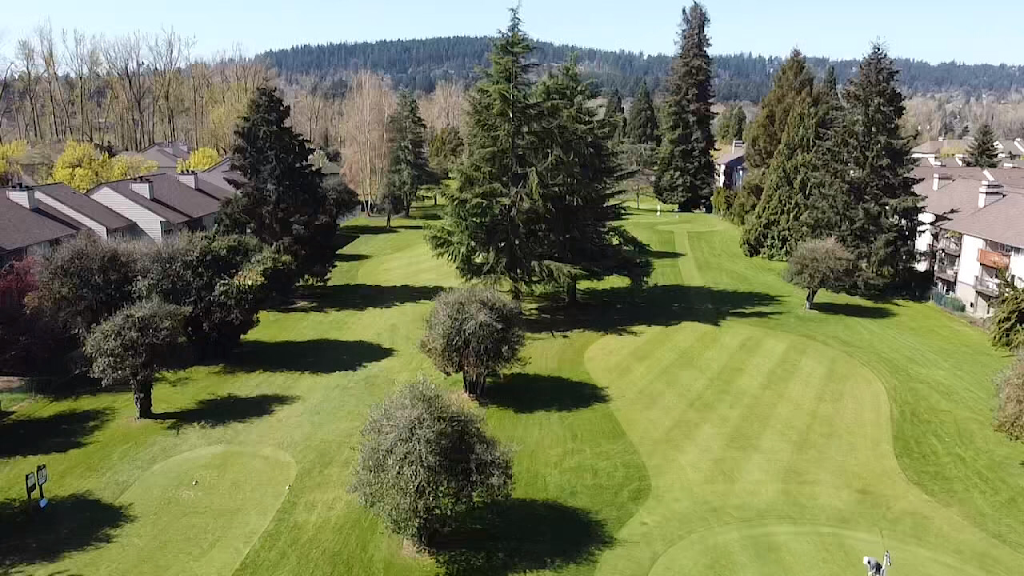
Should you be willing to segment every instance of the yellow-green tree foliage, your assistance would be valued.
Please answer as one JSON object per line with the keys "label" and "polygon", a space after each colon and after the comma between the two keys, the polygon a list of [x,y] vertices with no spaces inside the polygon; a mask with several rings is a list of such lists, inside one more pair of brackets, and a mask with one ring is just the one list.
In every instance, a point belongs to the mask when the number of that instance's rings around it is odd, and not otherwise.
{"label": "yellow-green tree foliage", "polygon": [[179,173],[190,172],[199,172],[207,170],[218,163],[221,159],[220,155],[213,148],[203,147],[192,152],[187,160],[178,159],[177,170]]}
{"label": "yellow-green tree foliage", "polygon": [[28,150],[28,144],[24,141],[13,141],[5,144],[0,144],[0,184],[7,184],[20,174],[19,160]]}
{"label": "yellow-green tree foliage", "polygon": [[157,163],[132,155],[122,155],[112,158],[88,142],[68,141],[64,151],[55,163],[51,180],[55,182],[61,182],[81,192],[85,192],[104,182],[131,178],[157,170]]}

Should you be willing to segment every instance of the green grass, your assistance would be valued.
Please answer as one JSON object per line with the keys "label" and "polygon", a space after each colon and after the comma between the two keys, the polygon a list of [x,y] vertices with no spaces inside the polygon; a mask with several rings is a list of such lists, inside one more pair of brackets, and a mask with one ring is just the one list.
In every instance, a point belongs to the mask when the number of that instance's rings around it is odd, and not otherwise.
{"label": "green grass", "polygon": [[[462,573],[505,574],[526,571],[610,575],[842,575],[860,573],[860,557],[892,550],[895,570],[908,576],[1018,575],[1024,563],[1024,448],[992,432],[993,377],[1008,360],[990,349],[984,334],[929,303],[876,303],[825,293],[818,312],[802,311],[802,294],[781,281],[781,264],[741,257],[736,229],[711,216],[654,212],[646,206],[629,220],[629,227],[657,251],[654,284],[637,302],[620,281],[588,287],[576,312],[541,306],[530,320],[526,365],[493,386],[485,413],[488,428],[515,450],[516,499],[488,512],[487,522],[437,554],[447,566]],[[155,390],[156,421],[136,422],[128,393],[104,393],[60,401],[31,400],[0,425],[0,498],[19,498],[24,473],[42,461],[50,468],[52,507],[34,518],[0,507],[0,568],[27,574],[433,574],[437,565],[408,551],[360,507],[347,489],[360,430],[369,406],[420,373],[443,381],[416,348],[431,296],[458,281],[449,267],[433,259],[422,238],[421,220],[399,220],[400,229],[385,233],[373,222],[355,222],[349,229],[364,233],[344,249],[331,283],[294,310],[267,313],[231,362],[167,375]]]}

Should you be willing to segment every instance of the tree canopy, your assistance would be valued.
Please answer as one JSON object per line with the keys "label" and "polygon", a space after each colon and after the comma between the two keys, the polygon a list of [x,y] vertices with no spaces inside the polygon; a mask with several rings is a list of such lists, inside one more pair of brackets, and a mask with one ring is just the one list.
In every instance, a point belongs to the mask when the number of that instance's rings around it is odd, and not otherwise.
{"label": "tree canopy", "polygon": [[969,165],[982,168],[994,168],[998,167],[998,151],[996,145],[996,137],[991,125],[983,122],[975,132],[973,136],[973,140],[970,145],[967,152],[967,161]]}
{"label": "tree canopy", "polygon": [[850,282],[856,267],[854,257],[834,238],[804,241],[797,246],[789,260],[785,278],[791,283],[807,290],[806,309],[812,309],[816,293],[823,289],[837,291],[846,287]]}
{"label": "tree canopy", "polygon": [[426,140],[426,126],[420,115],[418,104],[411,93],[404,91],[399,94],[396,113],[391,117],[388,132],[391,136],[389,169],[385,187],[385,206],[388,216],[388,226],[393,211],[403,211],[407,216],[420,188],[433,180],[427,157]]}
{"label": "tree canopy", "polygon": [[646,82],[642,82],[630,108],[628,119],[626,124],[627,136],[634,144],[656,145],[660,143],[659,124],[653,101]]}

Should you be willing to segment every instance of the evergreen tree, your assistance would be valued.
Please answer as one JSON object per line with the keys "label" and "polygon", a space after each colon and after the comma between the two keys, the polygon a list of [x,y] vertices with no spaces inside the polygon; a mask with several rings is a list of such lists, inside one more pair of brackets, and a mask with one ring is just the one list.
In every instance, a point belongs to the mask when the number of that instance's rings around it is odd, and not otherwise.
{"label": "evergreen tree", "polygon": [[910,176],[917,161],[911,157],[912,140],[901,133],[901,120],[905,111],[904,98],[897,85],[899,73],[883,48],[876,44],[860,64],[858,74],[849,81],[843,93],[844,109],[834,137],[834,151],[838,155],[836,180],[843,184],[834,190],[829,205],[843,215],[835,233],[839,241],[852,252],[862,267],[857,279],[857,289],[862,292],[879,292],[907,279],[917,257],[914,245],[917,233],[920,197],[912,189],[917,181]]}
{"label": "evergreen tree", "polygon": [[712,129],[714,114],[710,108],[713,96],[711,60],[708,51],[710,44],[706,31],[709,20],[704,6],[695,1],[684,14],[680,32],[680,50],[672,65],[672,72],[667,81],[667,98],[662,140],[654,183],[654,192],[660,201],[677,205],[680,210],[692,210],[707,207],[714,189],[714,164],[712,155],[715,145]]}
{"label": "evergreen tree", "polygon": [[545,171],[539,172],[541,201],[544,209],[542,232],[532,238],[544,244],[537,250],[541,257],[553,263],[551,269],[557,275],[548,281],[566,288],[566,299],[572,304],[576,299],[576,283],[581,280],[596,280],[613,274],[629,277],[635,285],[642,285],[650,274],[652,267],[649,259],[641,253],[647,248],[623,227],[613,224],[625,217],[625,207],[615,199],[622,171],[611,142],[615,134],[617,118],[600,118],[588,103],[592,97],[590,87],[581,80],[574,57],[538,85],[536,100],[543,105],[549,157]]}
{"label": "evergreen tree", "polygon": [[627,136],[634,144],[655,145],[660,143],[658,119],[646,81],[643,81],[631,107],[626,125]]}
{"label": "evergreen tree", "polygon": [[392,213],[402,211],[408,216],[420,188],[430,183],[432,178],[426,153],[426,126],[420,115],[418,105],[411,92],[403,91],[399,95],[396,114],[391,117],[388,131],[391,135],[389,169],[385,186],[383,202],[387,213],[387,227],[390,227]]}
{"label": "evergreen tree", "polygon": [[331,270],[337,248],[338,216],[356,205],[355,194],[346,187],[332,188],[324,186],[322,173],[309,165],[308,160],[313,152],[307,141],[289,126],[290,111],[275,90],[264,86],[251,99],[235,133],[231,168],[243,177],[243,181],[233,183],[239,192],[224,202],[217,229],[226,233],[252,234],[265,243],[277,245],[295,260],[298,274],[324,281]]}
{"label": "evergreen tree", "polygon": [[430,139],[428,150],[428,157],[431,169],[435,175],[441,178],[448,178],[460,159],[464,149],[464,142],[458,128],[450,126],[446,126],[435,132]]}
{"label": "evergreen tree", "polygon": [[776,75],[772,89],[762,102],[761,111],[750,127],[745,153],[745,162],[753,170],[767,167],[781,143],[782,137],[789,124],[789,117],[797,103],[804,97],[809,97],[814,85],[813,76],[801,51],[794,49],[790,56],[783,64]]}
{"label": "evergreen tree", "polygon": [[731,121],[732,133],[731,140],[743,140],[746,128],[747,118],[745,111],[741,105],[736,105],[732,114],[732,123]]}
{"label": "evergreen tree", "polygon": [[428,231],[428,241],[435,253],[453,262],[462,278],[491,278],[507,282],[518,299],[524,287],[535,282],[539,273],[544,275],[547,264],[538,259],[529,235],[538,223],[537,170],[544,145],[537,140],[540,106],[533,100],[531,76],[535,66],[526,58],[532,50],[531,40],[523,31],[517,9],[512,9],[509,25],[494,43],[490,57],[491,66],[481,72],[482,78],[469,94],[467,155],[461,164],[456,185],[444,190],[447,201],[441,222]]}
{"label": "evergreen tree", "polygon": [[614,128],[614,136],[617,140],[623,137],[627,128],[627,122],[621,96],[618,89],[613,89],[609,94],[604,117],[611,123]]}
{"label": "evergreen tree", "polygon": [[983,168],[994,168],[998,167],[998,151],[995,144],[996,138],[992,128],[990,124],[986,122],[981,125],[974,134],[973,141],[969,147],[967,154],[968,165]]}

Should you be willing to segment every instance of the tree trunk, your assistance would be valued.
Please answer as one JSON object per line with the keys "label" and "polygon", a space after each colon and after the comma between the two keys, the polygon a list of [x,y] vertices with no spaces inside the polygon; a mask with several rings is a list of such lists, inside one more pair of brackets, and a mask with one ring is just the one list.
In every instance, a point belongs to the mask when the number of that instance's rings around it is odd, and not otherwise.
{"label": "tree trunk", "polygon": [[436,192],[433,194],[434,206],[437,206],[438,202],[438,196]]}
{"label": "tree trunk", "polygon": [[808,311],[813,309],[814,300],[818,289],[809,289],[807,293],[805,304],[805,307]]}
{"label": "tree trunk", "polygon": [[389,229],[391,228],[391,222],[392,214],[390,209],[388,209],[386,215],[386,228]]}
{"label": "tree trunk", "polygon": [[137,384],[133,386],[133,392],[134,400],[137,412],[137,419],[147,419],[152,418],[153,414],[152,409],[152,385]]}
{"label": "tree trunk", "polygon": [[682,212],[686,211],[685,207],[683,203],[679,203],[678,205],[677,203],[677,212]]}
{"label": "tree trunk", "polygon": [[566,303],[570,306],[578,304],[577,291],[577,284],[575,280],[571,280],[566,286]]}

